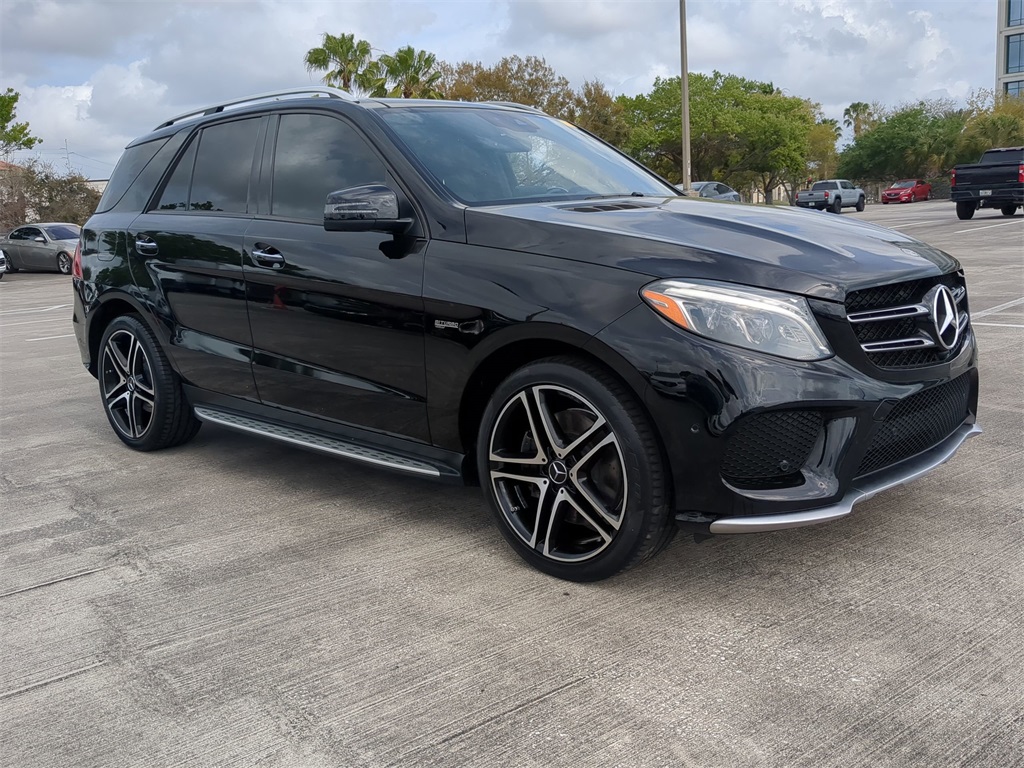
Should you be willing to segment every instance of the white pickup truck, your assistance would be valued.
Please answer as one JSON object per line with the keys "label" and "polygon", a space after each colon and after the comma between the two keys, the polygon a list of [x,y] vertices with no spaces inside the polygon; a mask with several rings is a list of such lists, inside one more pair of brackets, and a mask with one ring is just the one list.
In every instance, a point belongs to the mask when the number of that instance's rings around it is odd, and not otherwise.
{"label": "white pickup truck", "polygon": [[846,180],[835,179],[815,182],[810,189],[797,192],[795,201],[797,206],[829,211],[840,214],[843,207],[855,207],[857,211],[863,211],[865,206],[865,194],[863,190]]}

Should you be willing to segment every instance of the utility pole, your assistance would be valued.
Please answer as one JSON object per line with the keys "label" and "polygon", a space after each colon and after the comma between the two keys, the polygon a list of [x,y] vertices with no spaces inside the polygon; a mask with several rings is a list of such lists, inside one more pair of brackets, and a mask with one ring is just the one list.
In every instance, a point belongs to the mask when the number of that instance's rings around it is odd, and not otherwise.
{"label": "utility pole", "polygon": [[68,175],[72,174],[71,173],[70,156],[69,157],[68,142],[66,138],[65,141],[66,166]]}
{"label": "utility pole", "polygon": [[688,96],[689,92],[688,83],[688,76],[686,22],[686,7],[685,0],[680,0],[680,40],[681,62],[681,90],[682,112],[681,116],[682,140],[682,178],[681,182],[685,190],[689,192],[691,188],[691,157],[690,126]]}

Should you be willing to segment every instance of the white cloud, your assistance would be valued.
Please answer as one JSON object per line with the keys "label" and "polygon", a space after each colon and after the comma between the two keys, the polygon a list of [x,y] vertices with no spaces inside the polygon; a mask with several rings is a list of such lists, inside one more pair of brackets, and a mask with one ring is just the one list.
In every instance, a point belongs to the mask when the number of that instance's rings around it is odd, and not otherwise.
{"label": "white cloud", "polygon": [[[655,77],[679,74],[678,0],[269,0],[165,3],[142,0],[4,0],[0,6],[1,84],[20,90],[19,119],[28,120],[51,160],[67,139],[71,151],[94,160],[82,170],[92,177],[111,167],[124,144],[174,114],[220,100],[319,81],[302,67],[304,51],[319,43],[322,32],[351,32],[387,52],[408,43],[448,61],[473,60],[488,64],[510,54],[541,56],[576,86],[596,77],[614,92],[632,94],[649,89]],[[965,98],[973,89],[992,86],[994,72],[995,4],[961,0],[687,0],[689,64],[693,71],[719,70],[773,83],[787,92],[820,102],[827,115],[838,117],[852,101],[878,101],[891,105],[929,97]]]}

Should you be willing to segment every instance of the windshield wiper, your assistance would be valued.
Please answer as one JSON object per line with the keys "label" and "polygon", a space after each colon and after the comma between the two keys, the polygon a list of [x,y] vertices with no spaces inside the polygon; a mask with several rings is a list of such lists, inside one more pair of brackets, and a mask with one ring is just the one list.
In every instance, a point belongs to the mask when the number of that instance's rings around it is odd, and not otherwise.
{"label": "windshield wiper", "polygon": [[604,199],[620,197],[644,197],[646,194],[639,192],[634,191],[626,193],[627,192],[620,193],[597,195],[585,197],[584,200],[589,200]]}

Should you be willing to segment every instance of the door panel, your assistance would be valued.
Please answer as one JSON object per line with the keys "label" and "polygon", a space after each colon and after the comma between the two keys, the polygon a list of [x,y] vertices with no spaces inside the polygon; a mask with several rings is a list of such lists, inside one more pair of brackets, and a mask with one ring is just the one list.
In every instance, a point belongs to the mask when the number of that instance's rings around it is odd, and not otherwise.
{"label": "door panel", "polygon": [[[260,215],[245,234],[245,271],[254,348],[254,373],[263,403],[392,434],[428,442],[423,352],[422,245],[415,228],[399,241],[391,235],[371,232],[327,232],[322,225],[327,193],[363,184],[382,183],[398,188],[379,155],[351,124],[327,113],[294,112],[282,114],[268,129],[268,143],[259,184]],[[402,196],[404,210],[411,206]]]}
{"label": "door panel", "polygon": [[248,321],[242,260],[243,236],[252,218],[255,170],[268,122],[265,117],[252,117],[208,125],[192,137],[180,156],[152,211],[137,217],[127,232],[134,281],[167,305],[160,314],[171,316],[171,352],[182,375],[189,384],[220,393],[258,400],[252,373],[252,339]]}
{"label": "door panel", "polygon": [[[393,239],[389,234],[328,232],[319,225],[256,219],[245,235],[245,271],[254,348],[254,374],[263,403],[428,442],[423,361],[422,255],[418,252],[390,260],[379,248]],[[254,248],[266,251],[268,247],[284,258],[284,265],[279,268],[261,266],[251,259]]]}

